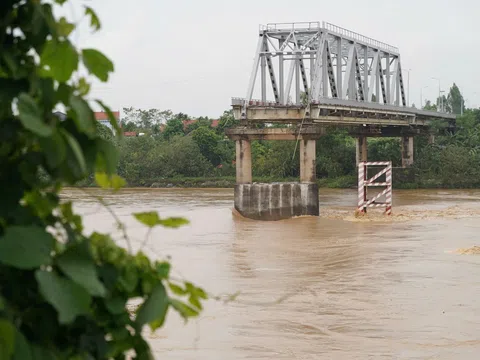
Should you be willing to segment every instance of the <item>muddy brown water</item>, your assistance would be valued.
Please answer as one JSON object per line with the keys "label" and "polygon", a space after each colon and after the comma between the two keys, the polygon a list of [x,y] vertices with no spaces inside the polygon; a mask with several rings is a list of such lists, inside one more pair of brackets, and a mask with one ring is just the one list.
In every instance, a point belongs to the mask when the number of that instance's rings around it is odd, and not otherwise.
{"label": "muddy brown water", "polygon": [[[480,359],[480,256],[465,250],[480,245],[480,191],[394,191],[393,217],[387,219],[383,215],[371,212],[367,218],[354,218],[356,192],[351,190],[320,190],[321,216],[317,218],[299,218],[276,222],[249,221],[232,215],[233,191],[229,189],[170,189],[166,190],[126,189],[115,195],[88,189],[91,194],[102,195],[126,225],[135,249],[142,243],[146,230],[130,216],[132,212],[158,210],[162,216],[186,216],[192,224],[176,230],[158,228],[152,234],[145,252],[152,257],[171,256],[176,276],[191,280],[216,296],[241,292],[234,302],[209,301],[200,318],[185,325],[174,312],[169,312],[165,328],[147,335],[158,359],[468,359]],[[114,231],[120,239],[110,214],[81,190],[65,190],[64,198],[74,200],[76,211],[85,215],[86,231]]]}

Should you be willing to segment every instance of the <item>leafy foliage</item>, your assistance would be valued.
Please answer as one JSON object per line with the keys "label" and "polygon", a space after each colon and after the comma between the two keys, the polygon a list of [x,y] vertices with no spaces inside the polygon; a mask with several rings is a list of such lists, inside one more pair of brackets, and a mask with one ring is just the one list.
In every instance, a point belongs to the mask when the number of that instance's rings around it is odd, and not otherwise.
{"label": "leafy foliage", "polygon": [[[223,112],[215,129],[210,119],[201,117],[183,129],[179,120],[185,119],[184,114],[173,115],[162,132],[153,136],[131,139],[124,139],[116,143],[120,156],[120,165],[118,171],[130,185],[139,186],[178,184],[183,187],[201,183],[201,178],[206,179],[205,183],[221,186],[231,186],[231,181],[235,176],[235,144],[225,136],[225,129],[239,124],[231,110]],[[408,176],[395,177],[395,186],[434,187],[473,187],[480,186],[480,110],[464,108],[463,96],[457,85],[453,84],[444,102],[445,110],[457,113],[463,111],[463,115],[457,117],[457,130],[452,134],[444,122],[433,122],[430,129],[435,138],[435,143],[428,143],[426,137],[415,137],[414,167],[406,172]],[[332,127],[317,143],[317,177],[320,186],[349,187],[355,184],[356,171],[355,156],[355,139],[345,130]],[[292,179],[299,178],[299,157],[295,142],[260,141],[252,141],[253,174],[256,179],[266,181],[280,181],[285,178]],[[398,138],[369,138],[368,147],[368,158],[373,161],[391,160],[396,168],[402,166],[400,142]],[[437,111],[437,105],[427,100],[423,109]],[[397,168],[393,173],[401,175],[402,171]],[[272,125],[278,127],[285,125]]]}
{"label": "leafy foliage", "polygon": [[[114,133],[95,121],[90,103],[86,98],[91,87],[88,79],[75,76],[78,68],[84,66],[91,75],[106,82],[115,67],[107,56],[94,49],[78,49],[68,40],[76,26],[65,18],[55,19],[54,7],[68,4],[68,0],[44,1],[2,1],[0,65],[0,211],[0,359],[125,359],[127,353],[132,351],[136,359],[151,359],[152,355],[141,330],[147,325],[154,330],[163,325],[169,308],[186,318],[198,315],[202,308],[201,300],[208,299],[204,291],[188,282],[173,281],[170,277],[170,262],[153,261],[140,251],[134,254],[118,246],[108,234],[85,235],[81,217],[73,212],[71,202],[62,201],[59,194],[63,186],[72,186],[92,175],[99,186],[115,191],[125,185],[125,180],[116,174],[118,163],[118,148],[112,143]],[[150,228],[157,226],[176,228],[189,222],[182,218],[160,218],[156,212],[136,214],[136,218]],[[100,29],[100,21],[91,7],[84,7],[85,13],[94,32]],[[115,142],[122,138],[120,129],[110,109],[100,100],[95,101],[108,114],[116,132]],[[129,314],[126,305],[133,298],[142,300],[137,314]],[[57,106],[64,106],[67,115],[64,120],[52,114]]]}

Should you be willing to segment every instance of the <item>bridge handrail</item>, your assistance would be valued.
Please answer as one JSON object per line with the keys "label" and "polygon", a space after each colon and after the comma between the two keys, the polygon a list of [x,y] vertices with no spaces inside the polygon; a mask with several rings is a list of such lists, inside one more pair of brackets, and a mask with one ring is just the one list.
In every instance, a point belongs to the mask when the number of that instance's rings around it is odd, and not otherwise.
{"label": "bridge handrail", "polygon": [[323,22],[321,26],[328,31],[336,34],[346,36],[351,38],[376,47],[380,49],[387,50],[388,52],[397,54],[399,53],[399,49],[393,46],[371,38],[365,36],[360,34],[338,26],[327,22]]}
{"label": "bridge handrail", "polygon": [[265,30],[270,31],[275,31],[279,30],[283,31],[288,30],[318,30],[321,28],[321,24],[318,20],[317,22],[302,22],[280,23],[269,23],[265,25],[259,25],[260,32]]}

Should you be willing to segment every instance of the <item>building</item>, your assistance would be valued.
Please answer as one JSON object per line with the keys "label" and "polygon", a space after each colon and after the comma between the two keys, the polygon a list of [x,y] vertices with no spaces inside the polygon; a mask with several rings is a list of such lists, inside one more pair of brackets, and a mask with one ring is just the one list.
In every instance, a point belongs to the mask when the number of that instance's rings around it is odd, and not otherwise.
{"label": "building", "polygon": [[66,118],[67,117],[66,114],[60,111],[56,111],[52,114],[62,121],[64,121]]}
{"label": "building", "polygon": [[[100,111],[102,112],[94,112],[95,119],[112,130],[113,131],[114,131],[113,127],[110,123],[108,115],[106,112]],[[120,112],[118,111],[112,111],[113,114],[116,119],[116,120],[120,127],[121,127],[120,116]]]}

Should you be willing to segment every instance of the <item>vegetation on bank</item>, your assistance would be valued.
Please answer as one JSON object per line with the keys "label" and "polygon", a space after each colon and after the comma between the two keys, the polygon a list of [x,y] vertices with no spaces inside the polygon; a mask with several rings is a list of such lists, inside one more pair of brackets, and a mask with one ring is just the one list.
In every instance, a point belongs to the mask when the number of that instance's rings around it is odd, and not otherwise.
{"label": "vegetation on bank", "polygon": [[[161,218],[155,211],[132,214],[145,227],[146,237],[138,252],[134,252],[124,224],[111,212],[122,235],[121,248],[109,234],[96,233],[88,234],[84,231],[82,217],[74,213],[71,202],[61,201],[60,192],[64,186],[72,186],[93,173],[97,185],[115,192],[126,182],[114,172],[118,167],[118,149],[107,138],[112,135],[97,125],[91,106],[93,102],[89,97],[90,81],[94,76],[105,83],[114,69],[113,63],[103,54],[95,49],[79,49],[69,40],[77,25],[64,18],[56,18],[53,14],[63,11],[58,8],[65,5],[71,11],[76,4],[70,0],[8,0],[0,3],[0,150],[0,360],[47,360],[129,359],[150,360],[154,358],[143,331],[147,325],[153,330],[162,327],[169,311],[175,311],[185,319],[196,316],[202,311],[202,303],[207,297],[205,291],[184,279],[172,277],[171,263],[166,259],[151,260],[141,251],[153,229],[158,226],[176,228],[189,222],[182,218]],[[100,29],[100,22],[93,9],[85,6],[81,18],[88,19],[93,30]],[[95,100],[109,115],[112,125],[121,133],[109,108],[99,100]],[[128,311],[127,305],[132,299],[139,303],[134,315]],[[55,117],[54,112],[58,107],[66,109],[66,119]]]}
{"label": "vegetation on bank", "polygon": [[[235,175],[235,144],[225,136],[225,129],[237,125],[231,111],[225,111],[217,123],[205,117],[198,118],[196,122],[186,121],[192,118],[182,113],[174,114],[170,111],[130,109],[124,109],[123,128],[129,131],[143,132],[146,136],[117,138],[111,137],[119,153],[118,174],[124,178],[130,187],[233,187]],[[463,95],[454,83],[448,95],[442,100],[447,112],[464,112],[457,118],[457,132],[448,134],[439,124],[435,130],[435,142],[430,144],[426,137],[416,137],[414,144],[414,166],[408,169],[401,169],[401,147],[399,138],[368,138],[368,158],[372,161],[392,160],[394,167],[394,187],[399,188],[465,188],[480,187],[480,109],[464,109]],[[355,141],[344,129],[332,127],[317,143],[317,176],[320,187],[348,188],[356,186]],[[299,176],[299,150],[296,141],[252,141],[252,166],[254,181],[295,181]],[[427,100],[424,109],[436,110],[436,106]],[[77,185],[88,186],[94,183],[91,177]]]}

